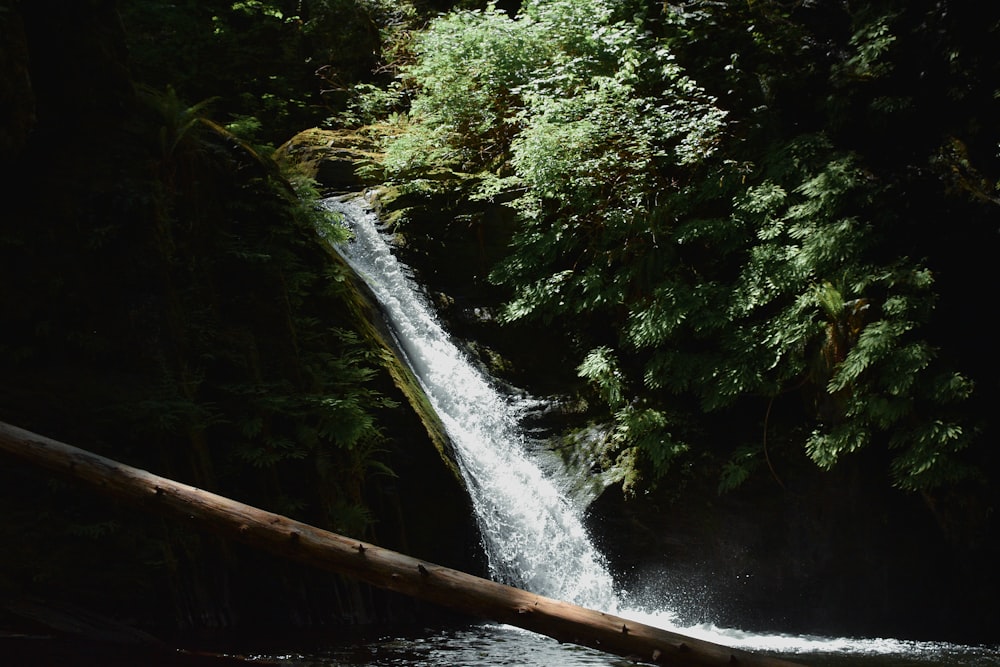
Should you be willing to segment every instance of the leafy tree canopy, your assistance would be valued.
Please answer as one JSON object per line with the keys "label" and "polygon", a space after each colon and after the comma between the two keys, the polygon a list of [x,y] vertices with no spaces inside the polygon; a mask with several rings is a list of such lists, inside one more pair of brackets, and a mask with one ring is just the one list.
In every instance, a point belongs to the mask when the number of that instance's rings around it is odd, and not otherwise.
{"label": "leafy tree canopy", "polygon": [[[482,198],[515,194],[519,223],[508,257],[492,273],[511,292],[504,318],[567,321],[578,333],[579,374],[590,381],[614,418],[617,456],[629,468],[630,484],[654,484],[682,461],[709,451],[722,460],[721,488],[736,487],[767,455],[766,444],[789,455],[798,450],[826,469],[858,450],[882,451],[893,484],[908,491],[929,489],[974,475],[975,396],[970,360],[941,314],[962,311],[968,300],[957,291],[964,253],[975,238],[991,244],[998,199],[998,134],[990,115],[997,110],[997,17],[978,21],[950,2],[783,3],[772,0],[748,3],[527,0],[515,18],[493,7],[454,12],[437,19],[416,39],[414,62],[401,72],[413,100],[408,120],[385,160],[398,179],[412,179],[440,165],[483,174]],[[768,421],[775,402],[796,404],[781,420]],[[724,447],[717,442],[737,431],[758,433],[765,432]],[[712,414],[739,421],[735,429],[712,428]],[[961,231],[943,233],[939,216],[948,216]]]}

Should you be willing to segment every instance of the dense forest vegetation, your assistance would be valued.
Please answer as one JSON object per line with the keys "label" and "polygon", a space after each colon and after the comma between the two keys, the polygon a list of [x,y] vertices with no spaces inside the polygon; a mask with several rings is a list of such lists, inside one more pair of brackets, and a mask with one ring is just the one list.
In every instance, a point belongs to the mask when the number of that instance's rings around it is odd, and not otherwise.
{"label": "dense forest vegetation", "polygon": [[811,483],[805,460],[823,470],[862,469],[870,484],[890,486],[920,498],[946,539],[967,555],[994,538],[990,473],[997,465],[989,413],[998,396],[988,321],[977,294],[996,248],[1000,134],[997,123],[999,13],[950,2],[527,2],[515,14],[492,6],[443,15],[417,36],[390,89],[405,115],[393,118],[384,163],[389,178],[407,193],[441,189],[442,169],[450,170],[472,199],[503,202],[517,212],[509,250],[488,274],[505,295],[498,319],[559,329],[570,351],[561,359],[587,381],[611,424],[603,461],[619,473],[626,495],[673,494],[695,479],[713,478],[721,494],[767,478],[783,489]]}
{"label": "dense forest vegetation", "polygon": [[995,239],[997,144],[994,60],[996,17],[978,23],[981,33],[969,32],[974,19],[949,4],[879,3],[691,3],[661,7],[639,2],[525,2],[515,19],[499,10],[456,12],[433,23],[414,45],[415,60],[401,69],[411,102],[407,126],[387,147],[390,175],[418,188],[421,171],[449,168],[483,175],[475,196],[514,194],[519,223],[510,252],[491,277],[513,291],[502,317],[560,321],[579,348],[579,373],[590,380],[615,417],[618,452],[650,484],[713,440],[704,416],[718,413],[749,426],[772,414],[766,433],[739,443],[724,467],[722,488],[737,486],[764,458],[764,449],[802,448],[823,468],[865,447],[884,449],[893,485],[920,492],[977,476],[975,387],[989,396],[995,381],[972,350],[976,326],[949,340],[953,324],[975,309],[967,288],[983,279],[977,255]]}
{"label": "dense forest vegetation", "polygon": [[[929,572],[950,571],[926,602],[968,606],[962,622],[998,588],[996,574],[983,572],[998,554],[995,429],[990,418],[999,390],[987,293],[1000,224],[1000,7],[949,0],[781,1],[526,0],[522,2],[344,0],[6,1],[0,3],[5,212],[0,230],[3,325],[0,340],[0,419],[338,530],[424,552],[436,561],[474,568],[476,538],[458,486],[441,463],[345,270],[320,234],[316,199],[324,186],[271,159],[275,147],[315,125],[363,139],[375,158],[360,166],[429,281],[452,259],[488,318],[504,379],[536,392],[553,377],[579,407],[576,425],[605,429],[594,467],[613,471],[623,502],[657,508],[687,498],[739,498],[754,512],[797,487],[820,485],[828,506],[888,497],[914,519],[930,554],[889,589],[906,588]],[[238,588],[272,565],[201,536],[104,507],[70,487],[4,465],[1,590],[13,595],[42,593],[106,609],[140,609],[151,591],[173,602],[141,619],[152,626],[231,627],[278,619],[293,624],[387,620],[396,608],[336,579],[310,592],[301,573],[286,571],[258,598]],[[480,257],[448,258],[480,243],[485,210],[503,209],[501,238]],[[451,528],[417,539],[428,520],[405,498],[418,497],[449,517]],[[438,229],[416,214],[415,201],[446,221]],[[457,246],[442,241],[457,228],[467,237]],[[428,478],[449,493],[428,499]],[[898,516],[871,506],[873,523]],[[988,613],[969,631],[988,632]]]}

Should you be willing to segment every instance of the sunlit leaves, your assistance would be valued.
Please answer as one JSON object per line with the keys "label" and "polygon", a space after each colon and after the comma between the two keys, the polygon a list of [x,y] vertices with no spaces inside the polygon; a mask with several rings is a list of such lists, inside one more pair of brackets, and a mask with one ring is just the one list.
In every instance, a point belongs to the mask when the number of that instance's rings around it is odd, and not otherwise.
{"label": "sunlit leaves", "polygon": [[654,479],[663,475],[675,461],[689,450],[689,445],[673,436],[670,430],[672,419],[663,411],[650,408],[637,408],[633,406],[626,406],[615,413],[615,432],[613,437],[627,447],[634,449],[636,455],[652,468]]}
{"label": "sunlit leaves", "polygon": [[389,147],[385,164],[391,171],[400,172],[432,166],[451,165],[468,170],[478,170],[492,165],[505,154],[513,132],[519,87],[527,81],[543,56],[544,44],[501,11],[491,7],[482,11],[460,11],[438,18],[413,46],[418,61],[403,71],[404,78],[417,88],[410,114],[412,121],[404,135]]}
{"label": "sunlit leaves", "polygon": [[965,427],[955,422],[932,418],[900,429],[890,440],[890,447],[903,449],[892,462],[892,474],[897,485],[905,490],[918,491],[966,479],[977,473],[957,456],[970,444],[972,434],[967,432]]}
{"label": "sunlit leaves", "polygon": [[597,385],[605,401],[612,407],[616,407],[622,404],[624,397],[623,375],[618,367],[618,363],[610,349],[606,347],[601,347],[590,351],[577,370],[581,376],[586,378]]}
{"label": "sunlit leaves", "polygon": [[874,14],[859,24],[850,41],[853,53],[836,72],[842,77],[852,77],[862,79],[874,79],[888,74],[893,69],[893,62],[886,56],[897,39],[890,24],[899,16],[895,13],[887,14]]}
{"label": "sunlit leaves", "polygon": [[894,352],[900,345],[900,337],[907,332],[907,323],[882,320],[867,325],[861,333],[855,345],[837,369],[827,388],[832,393],[848,387],[859,379],[863,373],[873,365],[878,363]]}
{"label": "sunlit leaves", "polygon": [[828,469],[833,467],[841,457],[861,449],[869,443],[870,434],[865,430],[853,428],[850,424],[841,423],[828,428],[818,428],[812,432],[805,444],[806,451],[810,458],[819,466]]}
{"label": "sunlit leaves", "polygon": [[[650,483],[692,450],[687,426],[710,413],[745,411],[762,400],[795,393],[802,412],[771,428],[826,469],[865,447],[886,447],[892,451],[894,483],[903,488],[923,488],[958,475],[952,461],[971,435],[948,411],[972,392],[969,380],[947,367],[925,332],[938,297],[929,263],[898,250],[897,182],[879,168],[881,157],[838,135],[843,108],[834,94],[893,74],[898,34],[893,13],[856,14],[838,52],[779,3],[691,3],[666,8],[655,23],[638,3],[529,0],[514,20],[495,11],[467,12],[435,22],[421,43],[421,62],[410,71],[417,88],[409,130],[390,151],[390,161],[400,156],[432,156],[469,169],[490,170],[481,197],[516,192],[519,221],[508,256],[490,276],[513,293],[502,319],[559,320],[579,336],[581,361],[577,370],[607,407],[623,459],[644,469]],[[671,51],[686,48],[709,63],[701,70],[736,105],[728,111]],[[749,475],[749,458],[724,452],[723,488],[733,488]],[[804,99],[795,86],[804,81],[832,92],[829,99]],[[744,52],[712,35],[741,36]],[[906,101],[894,92],[881,99]]]}

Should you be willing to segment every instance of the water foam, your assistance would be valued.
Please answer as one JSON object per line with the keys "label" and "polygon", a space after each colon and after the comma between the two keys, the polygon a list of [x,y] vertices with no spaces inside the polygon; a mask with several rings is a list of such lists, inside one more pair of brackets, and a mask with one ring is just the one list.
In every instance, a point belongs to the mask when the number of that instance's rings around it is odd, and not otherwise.
{"label": "water foam", "polygon": [[397,261],[377,219],[361,199],[344,200],[333,198],[323,201],[327,209],[342,216],[340,223],[352,231],[354,238],[337,249],[374,292],[407,360],[456,447],[458,462],[474,506],[492,576],[498,580],[542,595],[620,615],[629,619],[721,645],[771,653],[882,656],[908,656],[924,663],[947,658],[947,664],[993,665],[991,649],[932,642],[916,642],[894,639],[864,639],[746,632],[709,623],[683,625],[671,610],[622,609],[604,560],[591,543],[578,513],[526,453],[524,437],[518,427],[520,412],[516,402],[504,396],[452,341],[408,268]]}
{"label": "water foam", "polygon": [[324,205],[341,216],[355,237],[337,250],[375,293],[409,363],[455,446],[458,462],[472,499],[492,575],[498,580],[542,595],[609,612],[615,605],[613,584],[602,557],[593,547],[577,513],[526,454],[524,437],[518,428],[519,410],[462,352],[441,325],[427,297],[393,255],[374,215],[358,200],[327,199]]}

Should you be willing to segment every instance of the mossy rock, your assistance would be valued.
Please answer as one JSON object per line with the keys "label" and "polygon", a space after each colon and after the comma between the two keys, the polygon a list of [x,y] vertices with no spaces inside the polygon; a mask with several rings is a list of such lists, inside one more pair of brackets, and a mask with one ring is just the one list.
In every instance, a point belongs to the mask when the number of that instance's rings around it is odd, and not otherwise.
{"label": "mossy rock", "polygon": [[317,182],[322,190],[333,193],[355,192],[378,184],[382,178],[377,142],[372,135],[360,130],[328,130],[312,127],[297,134],[277,149],[274,155],[276,161],[294,168]]}

